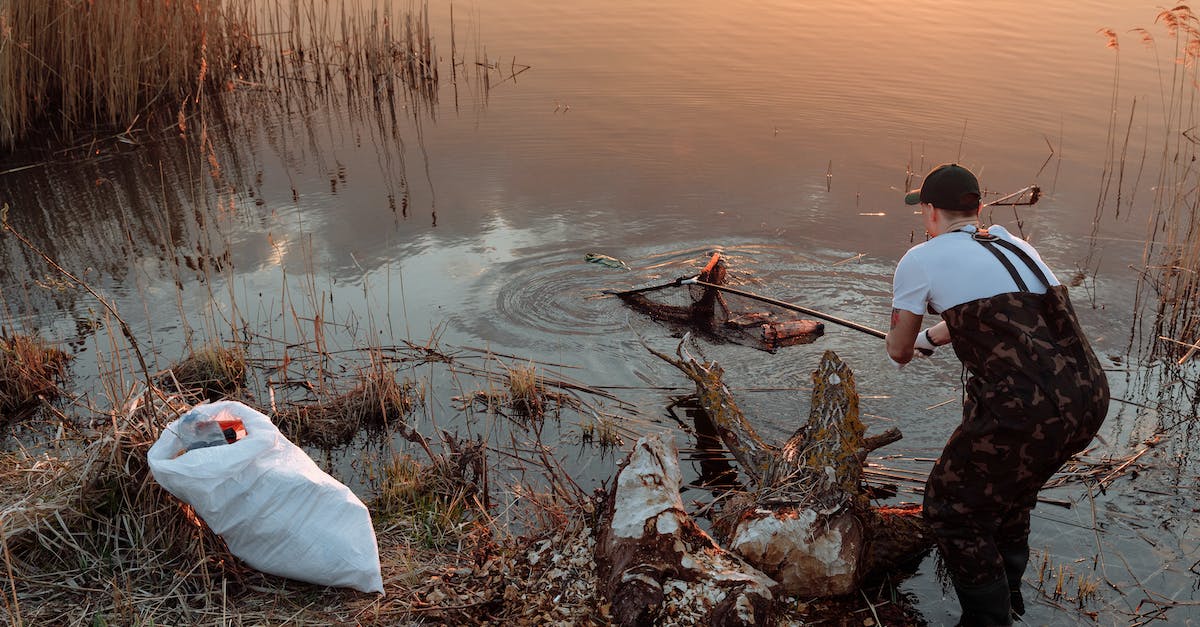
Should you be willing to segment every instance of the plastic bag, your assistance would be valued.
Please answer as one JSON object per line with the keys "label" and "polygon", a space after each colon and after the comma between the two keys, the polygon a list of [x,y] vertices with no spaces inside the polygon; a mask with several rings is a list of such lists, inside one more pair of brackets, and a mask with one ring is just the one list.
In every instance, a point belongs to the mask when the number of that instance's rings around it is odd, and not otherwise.
{"label": "plastic bag", "polygon": [[[239,402],[225,401],[199,405],[168,425],[148,453],[148,462],[155,480],[172,494],[191,505],[212,530],[224,538],[231,552],[250,566],[264,572],[321,585],[348,587],[367,592],[384,592],[376,541],[368,509],[348,488],[318,468],[307,454],[281,434],[268,417]],[[246,434],[230,444],[218,426],[239,420]],[[209,446],[191,449],[181,436],[195,438],[189,443],[210,442]],[[206,423],[217,426],[218,443]]]}
{"label": "plastic bag", "polygon": [[207,411],[193,409],[182,416],[175,425],[175,434],[180,439],[182,448],[178,454],[197,449],[232,443],[245,435],[244,423],[227,409],[218,411],[215,415],[210,415]]}

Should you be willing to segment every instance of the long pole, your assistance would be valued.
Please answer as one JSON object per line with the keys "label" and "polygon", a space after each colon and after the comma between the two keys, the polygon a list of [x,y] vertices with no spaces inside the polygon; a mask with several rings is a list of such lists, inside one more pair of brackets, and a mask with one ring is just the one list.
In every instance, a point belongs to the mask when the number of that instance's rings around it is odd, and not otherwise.
{"label": "long pole", "polygon": [[610,290],[602,290],[602,293],[607,295],[626,296],[640,293],[685,285],[698,280],[700,275],[696,275],[692,277],[679,277],[672,281],[667,283],[629,290],[620,291]]}
{"label": "long pole", "polygon": [[[885,332],[815,310],[801,306],[737,289],[700,280],[701,274],[688,278],[680,277],[671,282],[632,290],[620,291],[604,290],[605,294],[623,296],[684,285],[696,285],[739,296],[808,315],[885,340],[887,336]],[[982,205],[982,207],[1002,205],[1032,205],[1037,203],[1040,198],[1040,188],[1034,184]],[[1028,202],[1006,202],[1026,193],[1032,193]],[[716,252],[704,271],[710,270],[720,255]]]}
{"label": "long pole", "polygon": [[769,304],[780,308],[794,311],[808,315],[883,339],[888,336],[885,332],[857,323],[840,318],[812,309],[733,288],[707,282],[696,279],[685,279],[680,283],[697,285]]}

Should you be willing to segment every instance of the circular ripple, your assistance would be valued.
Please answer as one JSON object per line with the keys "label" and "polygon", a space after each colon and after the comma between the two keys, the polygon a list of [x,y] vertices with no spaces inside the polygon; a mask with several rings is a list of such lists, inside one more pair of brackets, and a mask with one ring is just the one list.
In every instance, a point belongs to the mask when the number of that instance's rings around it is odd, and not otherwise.
{"label": "circular ripple", "polygon": [[600,293],[598,287],[613,278],[628,275],[628,271],[601,267],[585,263],[582,254],[551,252],[501,264],[493,264],[468,287],[467,310],[458,312],[456,322],[484,340],[519,346],[529,343],[561,343],[563,336],[584,336],[608,333],[618,326],[611,299],[594,297]]}
{"label": "circular ripple", "polygon": [[[873,327],[887,321],[891,266],[841,251],[799,250],[791,246],[750,241],[715,247],[698,244],[669,249],[653,248],[632,251],[627,258],[631,270],[612,268],[584,261],[585,250],[549,251],[506,263],[493,264],[469,286],[465,309],[455,314],[456,323],[483,339],[511,345],[562,345],[565,338],[577,345],[603,352],[627,351],[630,339],[643,332],[654,335],[655,324],[624,306],[620,300],[604,294],[604,290],[622,290],[669,282],[678,277],[695,275],[715,249],[721,251],[729,265],[728,284],[768,297],[794,303]],[[734,311],[770,310],[770,306],[729,295],[726,300]],[[661,292],[663,302],[687,303],[686,291],[672,288]],[[857,332],[826,324],[826,335]],[[787,311],[775,311],[779,315],[804,317]],[[812,345],[814,350],[820,350],[825,338]],[[662,335],[670,337],[672,330],[663,330]]]}

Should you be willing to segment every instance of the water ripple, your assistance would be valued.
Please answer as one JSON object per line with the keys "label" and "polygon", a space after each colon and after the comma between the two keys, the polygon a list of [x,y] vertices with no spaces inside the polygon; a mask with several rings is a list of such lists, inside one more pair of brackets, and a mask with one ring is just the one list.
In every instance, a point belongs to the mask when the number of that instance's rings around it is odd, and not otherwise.
{"label": "water ripple", "polygon": [[[624,307],[619,300],[603,294],[605,289],[622,290],[664,283],[695,274],[715,248],[701,244],[685,244],[680,248],[650,248],[632,251],[628,260],[632,270],[610,268],[584,261],[584,251],[549,250],[504,263],[493,264],[469,286],[464,308],[454,316],[456,325],[485,340],[518,347],[597,352],[615,357],[626,354],[639,335],[668,338],[679,335],[680,329],[665,328]],[[765,296],[797,304],[870,326],[887,318],[890,264],[867,259],[842,251],[832,251],[772,243],[746,241],[718,247],[729,264],[728,284]],[[770,311],[771,306],[735,296],[726,296],[726,301],[733,311]],[[685,291],[671,288],[661,293],[664,302],[687,303]],[[850,331],[827,324],[827,333],[839,344]],[[778,309],[775,314],[785,317],[811,317]],[[820,340],[811,350],[819,350],[828,341]]]}

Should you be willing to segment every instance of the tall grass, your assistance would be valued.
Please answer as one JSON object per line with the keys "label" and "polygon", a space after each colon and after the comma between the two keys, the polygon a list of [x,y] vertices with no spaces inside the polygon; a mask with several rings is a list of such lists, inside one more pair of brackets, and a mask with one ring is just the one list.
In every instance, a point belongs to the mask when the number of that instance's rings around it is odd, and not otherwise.
{"label": "tall grass", "polygon": [[34,336],[0,333],[0,421],[16,420],[30,413],[42,400],[52,400],[60,395],[58,380],[64,377],[69,355]]}
{"label": "tall grass", "polygon": [[206,94],[249,86],[271,90],[285,101],[344,94],[347,98],[394,102],[412,94],[419,102],[436,103],[438,78],[437,59],[427,3],[399,12],[387,1],[363,7],[319,0],[142,0],[91,2],[72,0],[5,0],[0,3],[0,149],[13,147],[37,130],[46,130],[65,140],[82,131],[105,127],[119,134],[146,120],[150,112],[174,111],[181,129],[196,110],[203,112]]}
{"label": "tall grass", "polygon": [[[1200,341],[1200,193],[1200,168],[1196,165],[1200,154],[1200,98],[1200,21],[1186,5],[1159,12],[1156,21],[1165,27],[1172,48],[1170,52],[1173,62],[1162,83],[1164,99],[1160,114],[1167,133],[1159,156],[1160,168],[1154,189],[1153,208],[1149,216],[1147,244],[1144,259],[1148,271],[1139,290],[1140,299],[1147,287],[1156,294],[1152,330],[1159,341],[1152,343],[1154,356],[1173,356],[1180,364],[1198,354],[1194,344]],[[1139,30],[1145,42],[1156,46],[1148,32]]]}
{"label": "tall grass", "polygon": [[[1114,114],[1109,118],[1109,145],[1097,214],[1115,190],[1116,217],[1120,217],[1123,197],[1131,209],[1144,168],[1150,178],[1151,198],[1137,203],[1148,207],[1143,263],[1136,289],[1133,330],[1128,348],[1145,361],[1138,377],[1147,401],[1155,406],[1159,429],[1166,430],[1182,425],[1189,430],[1200,426],[1195,417],[1200,407],[1200,378],[1198,374],[1200,346],[1200,146],[1200,20],[1186,4],[1159,11],[1154,32],[1143,27],[1130,30],[1158,63],[1159,95],[1145,104],[1134,102],[1127,120]],[[1142,155],[1130,155],[1129,137],[1141,110],[1146,111],[1147,142]],[[1118,33],[1110,29],[1099,29],[1109,48],[1119,51]],[[1115,110],[1118,81],[1115,77],[1112,103]],[[1141,159],[1127,168],[1127,159]],[[1123,144],[1117,141],[1123,132]]]}
{"label": "tall grass", "polygon": [[10,147],[42,123],[66,137],[84,128],[103,127],[126,130],[154,105],[180,104],[197,99],[204,84],[223,84],[239,66],[241,52],[251,44],[249,29],[237,20],[238,13],[222,0],[89,2],[69,0],[7,0],[0,4],[0,147]]}

